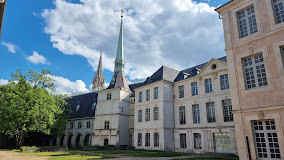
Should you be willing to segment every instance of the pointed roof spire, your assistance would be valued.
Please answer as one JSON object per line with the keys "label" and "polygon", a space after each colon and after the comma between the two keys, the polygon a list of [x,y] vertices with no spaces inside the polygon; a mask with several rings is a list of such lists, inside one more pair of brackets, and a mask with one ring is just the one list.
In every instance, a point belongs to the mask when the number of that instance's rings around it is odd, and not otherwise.
{"label": "pointed roof spire", "polygon": [[122,7],[121,12],[121,20],[120,29],[119,36],[118,45],[116,57],[115,62],[115,67],[114,72],[124,71],[124,63],[125,65],[124,56],[123,39],[123,16],[124,10]]}
{"label": "pointed roof spire", "polygon": [[103,89],[104,89],[105,82],[105,78],[103,74],[102,63],[102,51],[100,54],[99,64],[98,65],[97,71],[94,77],[92,85],[92,90],[97,91]]}

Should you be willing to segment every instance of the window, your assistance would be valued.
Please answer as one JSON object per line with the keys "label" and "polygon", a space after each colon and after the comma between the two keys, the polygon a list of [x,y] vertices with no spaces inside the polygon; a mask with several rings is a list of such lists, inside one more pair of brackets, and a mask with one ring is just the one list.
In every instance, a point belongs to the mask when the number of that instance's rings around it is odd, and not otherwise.
{"label": "window", "polygon": [[281,159],[281,157],[279,145],[279,140],[277,134],[275,123],[275,121],[273,120],[266,120],[264,121],[252,121],[252,125],[253,131],[254,141],[256,148],[256,153],[257,159],[268,159],[266,160],[275,159]]}
{"label": "window", "polygon": [[149,108],[145,110],[145,121],[150,121],[150,109]]}
{"label": "window", "polygon": [[80,107],[79,103],[76,107],[76,111],[78,111]]}
{"label": "window", "polygon": [[207,104],[206,102],[207,114],[207,119],[208,123],[212,123],[216,122],[215,113],[215,111],[214,102],[208,102]]}
{"label": "window", "polygon": [[111,98],[111,93],[108,93],[107,96],[107,100],[111,100],[112,96]]}
{"label": "window", "polygon": [[154,99],[158,99],[158,87],[155,87],[154,90]]}
{"label": "window", "polygon": [[141,146],[142,144],[142,133],[138,133],[137,144],[137,146]]}
{"label": "window", "polygon": [[220,82],[221,90],[224,90],[229,89],[229,83],[228,74],[224,74],[226,75],[221,75],[220,78]]}
{"label": "window", "polygon": [[248,8],[239,12],[237,12],[237,16],[239,31],[239,37],[242,38],[255,33],[259,31],[258,30],[256,22],[255,14],[254,10],[254,6],[252,6]]}
{"label": "window", "polygon": [[224,100],[222,101],[223,107],[224,121],[224,122],[228,122],[233,121],[232,105],[232,104],[230,99],[226,100]]}
{"label": "window", "polygon": [[159,108],[158,107],[154,107],[154,115],[153,120],[159,120]]}
{"label": "window", "polygon": [[193,82],[195,83],[191,83],[192,95],[193,96],[199,95],[198,94],[198,87],[197,82]]}
{"label": "window", "polygon": [[185,106],[181,106],[180,108],[179,106],[179,112],[180,124],[186,124],[185,113]]}
{"label": "window", "polygon": [[184,133],[180,134],[180,148],[186,148],[186,135],[187,134]]}
{"label": "window", "polygon": [[74,123],[72,122],[70,122],[69,127],[71,129],[75,128],[74,127]]}
{"label": "window", "polygon": [[257,55],[242,59],[243,65],[244,74],[245,86],[247,90],[255,88],[262,87],[268,85],[267,81],[266,74],[265,66],[263,60],[263,55],[261,54],[259,54]]}
{"label": "window", "polygon": [[178,87],[179,93],[179,98],[184,98],[184,86],[183,85]]}
{"label": "window", "polygon": [[149,101],[150,99],[150,89],[147,89],[146,92],[146,101]]}
{"label": "window", "polygon": [[138,122],[142,122],[142,110],[138,110]]}
{"label": "window", "polygon": [[209,93],[213,91],[212,86],[212,80],[210,77],[209,79],[205,79],[205,93]]}
{"label": "window", "polygon": [[92,109],[95,109],[96,107],[96,102],[94,102],[92,106]]}
{"label": "window", "polygon": [[77,126],[79,129],[82,128],[82,122],[78,122],[78,126]]}
{"label": "window", "polygon": [[198,133],[194,133],[194,149],[202,149],[201,140],[201,135]]}
{"label": "window", "polygon": [[88,120],[86,127],[89,128],[90,128],[90,122]]}
{"label": "window", "polygon": [[142,101],[142,92],[139,92],[139,103],[143,102]]}
{"label": "window", "polygon": [[159,147],[159,133],[154,133],[154,147]]}
{"label": "window", "polygon": [[278,24],[284,22],[284,0],[272,0],[272,2],[274,13],[276,24]]}
{"label": "window", "polygon": [[200,123],[200,113],[199,104],[194,104],[196,105],[192,105],[193,113],[193,123],[195,124]]}
{"label": "window", "polygon": [[107,130],[111,127],[109,127],[110,125],[110,121],[105,121],[104,129],[108,129]]}
{"label": "window", "polygon": [[284,67],[284,46],[281,46],[280,48],[281,54],[283,65]]}
{"label": "window", "polygon": [[146,148],[148,146],[150,146],[150,133],[145,133],[145,144]]}

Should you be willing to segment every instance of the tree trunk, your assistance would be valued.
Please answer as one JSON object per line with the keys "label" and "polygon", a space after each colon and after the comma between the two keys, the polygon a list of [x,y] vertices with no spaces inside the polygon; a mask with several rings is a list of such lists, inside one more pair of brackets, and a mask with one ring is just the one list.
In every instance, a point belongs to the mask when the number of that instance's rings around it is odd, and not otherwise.
{"label": "tree trunk", "polygon": [[17,147],[19,148],[23,146],[25,137],[25,133],[22,131],[19,132],[15,135],[16,139]]}

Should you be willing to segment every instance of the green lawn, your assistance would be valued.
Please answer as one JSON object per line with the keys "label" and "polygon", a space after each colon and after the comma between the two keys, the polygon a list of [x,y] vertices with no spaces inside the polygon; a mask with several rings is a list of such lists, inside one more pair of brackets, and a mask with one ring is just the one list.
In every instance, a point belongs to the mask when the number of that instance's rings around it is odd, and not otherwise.
{"label": "green lawn", "polygon": [[115,150],[111,151],[94,151],[94,153],[107,154],[119,154],[127,156],[138,157],[172,157],[183,156],[187,156],[190,154],[186,153],[169,152],[157,151],[147,151],[131,150]]}
{"label": "green lawn", "polygon": [[30,152],[25,152],[21,154],[25,154],[33,156],[44,157],[48,157],[48,160],[85,160],[94,159],[111,158],[115,158],[110,156],[97,154],[90,152],[74,151],[70,150],[72,151],[64,152]]}

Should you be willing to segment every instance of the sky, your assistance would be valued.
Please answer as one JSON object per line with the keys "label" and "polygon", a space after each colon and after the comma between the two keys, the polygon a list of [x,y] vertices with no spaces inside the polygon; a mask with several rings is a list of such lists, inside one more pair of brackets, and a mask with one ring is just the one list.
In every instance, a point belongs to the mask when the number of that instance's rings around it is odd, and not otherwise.
{"label": "sky", "polygon": [[[24,1],[14,0],[8,0],[5,12],[0,43],[0,85],[7,84],[13,73],[20,69],[24,71],[33,70],[39,72],[43,69],[51,70],[58,94],[70,94],[89,91],[98,63],[100,52],[103,52],[103,71],[108,85],[112,77],[119,33],[120,19],[120,12],[122,0],[28,0]],[[208,61],[213,58],[225,57],[222,21],[214,9],[230,0],[136,0],[124,0],[124,8],[125,8],[123,25],[124,29],[124,50],[126,65],[125,72],[130,84],[138,82],[150,76],[163,65],[179,70],[185,69]]]}

